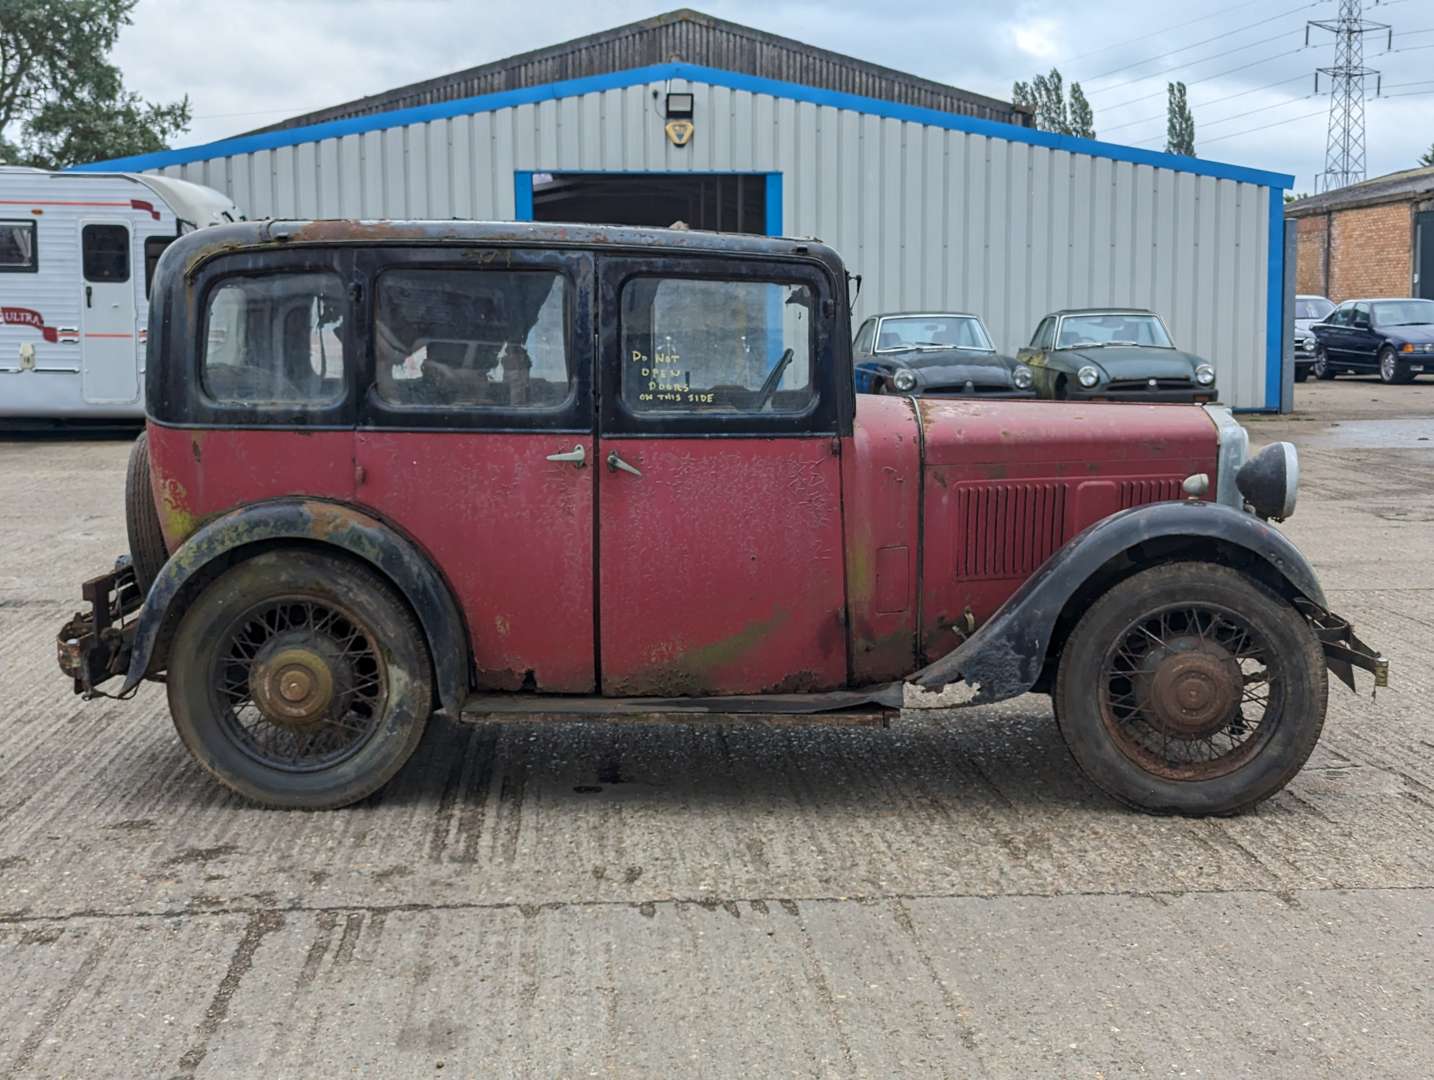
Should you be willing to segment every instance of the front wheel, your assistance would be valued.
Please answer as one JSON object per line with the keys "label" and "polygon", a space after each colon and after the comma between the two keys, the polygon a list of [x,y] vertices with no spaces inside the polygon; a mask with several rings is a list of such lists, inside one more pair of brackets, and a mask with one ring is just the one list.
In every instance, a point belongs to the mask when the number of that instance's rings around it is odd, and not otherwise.
{"label": "front wheel", "polygon": [[1316,349],[1315,357],[1311,370],[1318,380],[1331,380],[1335,378],[1336,372],[1331,363],[1324,345],[1319,345]]}
{"label": "front wheel", "polygon": [[348,805],[376,791],[399,770],[419,744],[432,706],[432,676],[424,636],[409,608],[384,579],[362,565],[308,551],[288,549],[262,553],[224,572],[197,597],[178,626],[169,660],[167,686],[172,717],[180,737],[200,765],[231,789],[261,804],[284,808],[325,809]]}
{"label": "front wheel", "polygon": [[1278,595],[1239,571],[1207,563],[1171,563],[1140,572],[1112,587],[1081,619],[1062,652],[1055,690],[1057,723],[1076,761],[1095,784],[1125,804],[1152,812],[1198,816],[1235,813],[1251,807],[1283,788],[1308,760],[1323,727],[1328,687],[1322,650],[1303,616]]}
{"label": "front wheel", "polygon": [[1379,374],[1382,382],[1389,384],[1405,384],[1411,382],[1414,376],[1408,365],[1399,359],[1393,348],[1387,346],[1379,353]]}
{"label": "front wheel", "polygon": [[1305,382],[1309,374],[1309,365],[1296,365],[1293,374],[1293,380],[1296,384]]}

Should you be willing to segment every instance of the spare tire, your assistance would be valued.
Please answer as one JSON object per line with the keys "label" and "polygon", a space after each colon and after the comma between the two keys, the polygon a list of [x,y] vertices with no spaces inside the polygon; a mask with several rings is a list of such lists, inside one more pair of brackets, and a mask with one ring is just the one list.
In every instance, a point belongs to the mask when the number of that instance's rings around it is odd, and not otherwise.
{"label": "spare tire", "polygon": [[144,431],[133,445],[129,457],[125,489],[125,507],[127,532],[132,563],[141,591],[146,594],[167,560],[168,555],[152,490],[147,435]]}

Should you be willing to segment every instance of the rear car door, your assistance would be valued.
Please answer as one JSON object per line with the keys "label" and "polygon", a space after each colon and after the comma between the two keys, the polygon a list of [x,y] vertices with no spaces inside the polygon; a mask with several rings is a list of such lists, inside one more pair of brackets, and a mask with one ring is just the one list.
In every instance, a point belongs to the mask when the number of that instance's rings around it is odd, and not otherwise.
{"label": "rear car door", "polygon": [[819,264],[709,258],[604,258],[600,269],[601,373],[598,490],[598,625],[602,691],[613,696],[819,691],[844,685],[847,675],[840,466],[839,415],[851,396],[833,362],[837,291],[833,276]]}
{"label": "rear car door", "polygon": [[124,221],[85,219],[80,222],[82,313],[81,382],[84,401],[95,404],[133,403],[139,395],[137,352],[135,338],[135,286],[132,280],[133,263],[130,228]]}
{"label": "rear car door", "polygon": [[480,688],[589,694],[596,686],[594,643],[594,453],[592,385],[592,258],[585,253],[447,247],[440,249],[379,249],[370,254],[372,301],[369,305],[372,377],[356,436],[357,498],[414,539],[451,583],[466,620]]}

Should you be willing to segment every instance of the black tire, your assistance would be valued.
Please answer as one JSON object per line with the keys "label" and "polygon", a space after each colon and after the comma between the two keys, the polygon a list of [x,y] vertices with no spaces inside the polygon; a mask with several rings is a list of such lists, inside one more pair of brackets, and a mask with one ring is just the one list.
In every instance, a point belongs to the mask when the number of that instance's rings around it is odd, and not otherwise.
{"label": "black tire", "polygon": [[1386,345],[1379,354],[1378,371],[1381,381],[1387,384],[1407,384],[1413,380],[1414,374],[1410,369],[1408,364],[1400,360],[1393,348]]}
{"label": "black tire", "polygon": [[[367,797],[393,777],[420,743],[432,706],[431,664],[423,633],[407,605],[383,578],[361,565],[310,551],[283,549],[260,554],[226,571],[203,590],[180,621],[170,653],[167,682],[171,713],[179,736],[201,766],[234,791],[265,806],[299,809],[334,809]],[[307,710],[303,716],[276,715],[282,709]]]}
{"label": "black tire", "polygon": [[168,555],[152,490],[147,437],[147,432],[142,432],[132,447],[129,455],[125,487],[125,516],[131,560],[140,589],[146,594],[167,560]]}
{"label": "black tire", "polygon": [[1317,379],[1327,381],[1336,378],[1336,372],[1330,361],[1323,345],[1318,345],[1311,370]]}
{"label": "black tire", "polygon": [[[1112,587],[1081,619],[1062,651],[1054,694],[1058,727],[1077,762],[1095,785],[1125,804],[1154,813],[1198,816],[1232,814],[1248,809],[1282,789],[1305,764],[1321,733],[1328,698],[1323,651],[1305,619],[1286,601],[1255,580],[1235,570],[1207,563],[1171,563],[1137,573]],[[1162,718],[1155,690],[1163,684],[1168,719]],[[1267,689],[1264,700],[1257,696],[1261,663]],[[1201,688],[1222,687],[1201,698]]]}
{"label": "black tire", "polygon": [[1302,383],[1307,380],[1309,373],[1309,365],[1300,365],[1296,364],[1293,375],[1293,381],[1297,383]]}

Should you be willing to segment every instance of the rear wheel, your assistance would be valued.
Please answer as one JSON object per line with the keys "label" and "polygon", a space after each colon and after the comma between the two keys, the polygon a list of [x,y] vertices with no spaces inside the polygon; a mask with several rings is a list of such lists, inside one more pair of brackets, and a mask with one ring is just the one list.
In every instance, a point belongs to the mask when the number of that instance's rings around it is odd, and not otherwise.
{"label": "rear wheel", "polygon": [[143,431],[133,445],[129,456],[125,488],[126,525],[132,564],[141,591],[146,594],[168,557],[152,489],[147,434]]}
{"label": "rear wheel", "polygon": [[431,708],[431,670],[423,635],[409,609],[386,581],[362,566],[309,551],[283,550],[261,554],[228,570],[201,593],[180,622],[170,654],[167,683],[171,711],[178,734],[199,763],[225,785],[256,802],[277,808],[332,809],[362,799],[386,783],[405,763],[421,739]]}
{"label": "rear wheel", "polygon": [[1112,587],[1083,617],[1063,649],[1055,690],[1057,723],[1073,755],[1090,779],[1114,798],[1150,812],[1195,815],[1228,814],[1247,809],[1283,788],[1309,758],[1322,729],[1328,692],[1322,651],[1306,621],[1292,606],[1255,580],[1229,568],[1203,563],[1173,563],[1143,571]]}
{"label": "rear wheel", "polygon": [[1312,372],[1319,380],[1331,380],[1335,378],[1336,374],[1324,346],[1319,344],[1316,348],[1315,358],[1311,367]]}

